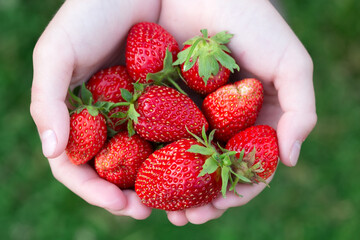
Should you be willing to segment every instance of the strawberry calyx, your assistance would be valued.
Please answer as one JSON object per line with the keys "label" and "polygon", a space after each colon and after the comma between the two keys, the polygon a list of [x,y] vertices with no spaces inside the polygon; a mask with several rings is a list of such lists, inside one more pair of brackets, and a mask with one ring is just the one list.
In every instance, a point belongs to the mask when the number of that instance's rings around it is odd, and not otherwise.
{"label": "strawberry calyx", "polygon": [[245,153],[245,149],[243,149],[240,153],[239,157],[235,157],[233,163],[233,167],[236,173],[239,175],[246,177],[246,178],[251,180],[252,183],[256,183],[260,182],[265,183],[269,188],[269,186],[266,181],[262,178],[258,176],[258,173],[260,173],[264,171],[263,166],[262,168],[261,159],[259,162],[255,163],[255,158],[256,150],[255,146],[252,151],[246,155],[243,153]]}
{"label": "strawberry calyx", "polygon": [[135,106],[139,97],[142,95],[145,90],[146,87],[152,85],[149,83],[145,84],[139,83],[139,81],[133,83],[134,87],[134,92],[133,94],[126,89],[119,89],[121,90],[121,94],[125,102],[117,103],[116,106],[127,106],[129,107],[128,111],[124,113],[122,112],[116,113],[110,116],[112,118],[122,118],[122,120],[118,122],[120,123],[118,124],[122,124],[127,121],[127,130],[129,134],[129,137],[133,136],[136,133],[134,127],[133,123],[138,123],[138,117],[140,117],[140,114],[136,111]]}
{"label": "strawberry calyx", "polygon": [[178,53],[177,57],[178,59],[172,64],[177,65],[183,64],[183,71],[186,72],[194,66],[196,62],[198,62],[199,76],[203,79],[206,86],[208,80],[211,76],[215,76],[219,71],[220,67],[219,64],[230,70],[233,74],[235,68],[238,72],[240,69],[233,58],[228,54],[232,52],[225,44],[229,43],[231,38],[233,37],[233,34],[230,34],[225,31],[220,32],[213,36],[209,38],[207,29],[201,29],[202,36],[197,36],[185,42],[184,44],[189,46]]}
{"label": "strawberry calyx", "polygon": [[202,138],[201,138],[190,132],[189,132],[197,141],[204,146],[194,145],[186,151],[196,153],[208,156],[198,177],[204,176],[206,174],[211,174],[220,169],[222,181],[222,186],[221,193],[225,199],[229,184],[229,191],[233,191],[236,195],[241,196],[236,190],[236,185],[239,183],[245,183],[249,184],[262,182],[269,186],[266,181],[256,174],[264,171],[260,161],[255,164],[255,159],[256,149],[254,148],[250,153],[245,155],[245,150],[243,149],[240,154],[236,151],[230,151],[221,147],[220,145],[215,146],[213,141],[215,130],[211,131],[208,137],[207,136],[204,127],[202,130]]}
{"label": "strawberry calyx", "polygon": [[[120,103],[116,103],[105,101],[99,101],[95,103],[91,91],[86,88],[85,83],[81,84],[83,85],[76,87],[72,92],[69,88],[69,100],[70,104],[75,108],[71,110],[70,111],[70,115],[75,112],[79,114],[82,110],[87,109],[87,110],[91,116],[95,117],[100,113],[104,116],[108,124],[110,122],[110,118],[108,115],[111,110],[116,107],[124,104]],[[107,130],[111,132],[111,128],[107,128],[109,129]]]}
{"label": "strawberry calyx", "polygon": [[154,85],[160,85],[167,86],[169,87],[167,83],[171,84],[172,86],[180,92],[186,95],[187,95],[176,82],[176,79],[182,78],[181,77],[179,66],[173,65],[173,58],[172,54],[167,47],[165,57],[163,63],[163,67],[161,71],[154,73],[148,73],[146,77],[147,82],[153,82]]}

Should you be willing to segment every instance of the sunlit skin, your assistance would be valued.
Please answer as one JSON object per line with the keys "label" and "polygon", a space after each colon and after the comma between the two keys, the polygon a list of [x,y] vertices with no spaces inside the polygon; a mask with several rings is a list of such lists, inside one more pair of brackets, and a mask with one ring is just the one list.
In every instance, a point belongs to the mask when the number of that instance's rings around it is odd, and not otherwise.
{"label": "sunlit skin", "polygon": [[[312,76],[313,66],[311,58],[299,40],[268,0],[241,0],[225,1],[219,0],[189,1],[166,0],[161,3],[157,0],[110,1],[92,0],[67,0],[58,11],[40,38],[34,50],[34,74],[32,92],[31,112],[42,140],[44,154],[49,160],[50,167],[55,178],[90,204],[103,208],[116,215],[124,215],[139,219],[145,219],[150,215],[151,209],[142,204],[134,191],[130,190],[123,191],[114,185],[100,178],[89,165],[76,166],[71,163],[64,152],[68,140],[69,130],[69,116],[66,103],[66,98],[68,87],[84,82],[99,69],[125,62],[122,58],[126,34],[132,25],[141,21],[157,22],[174,35],[179,44],[199,33],[200,29],[207,28],[210,35],[225,30],[235,35],[228,46],[241,69],[235,78],[240,79],[245,76],[254,76],[261,80],[264,86],[264,103],[257,122],[270,125],[277,130],[278,136],[281,162],[287,166],[295,166],[299,155],[301,144],[312,130],[317,120]],[[170,223],[180,226],[189,223],[200,224],[219,217],[229,208],[244,205],[256,196],[265,188],[265,184],[249,185],[239,184],[236,191],[244,196],[240,198],[229,192],[226,199],[220,196],[211,203],[202,207],[167,213]]]}

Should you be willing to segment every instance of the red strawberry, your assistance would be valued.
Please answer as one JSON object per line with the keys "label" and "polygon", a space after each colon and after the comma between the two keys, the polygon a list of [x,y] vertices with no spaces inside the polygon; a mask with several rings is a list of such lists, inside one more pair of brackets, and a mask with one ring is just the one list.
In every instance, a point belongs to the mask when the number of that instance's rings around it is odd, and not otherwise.
{"label": "red strawberry", "polygon": [[174,64],[181,64],[181,73],[186,83],[190,88],[203,95],[206,95],[212,92],[221,86],[227,83],[231,72],[235,69],[239,70],[239,67],[233,58],[229,55],[230,50],[224,45],[229,42],[233,35],[225,32],[221,32],[212,37],[209,37],[206,29],[201,30],[202,36],[197,36],[187,41],[182,51],[178,53],[178,58]]}
{"label": "red strawberry", "polygon": [[133,26],[130,30],[127,37],[126,56],[126,63],[127,69],[131,77],[136,81],[140,80],[139,83],[147,83],[146,77],[148,73],[155,73],[161,71],[163,68],[163,63],[167,48],[172,54],[174,60],[179,50],[178,45],[174,37],[158,24],[147,22],[142,22]]}
{"label": "red strawberry", "polygon": [[70,133],[68,143],[66,148],[66,152],[69,158],[72,163],[78,165],[86,163],[94,157],[102,147],[106,140],[107,136],[106,120],[103,115],[99,113],[94,116],[89,113],[88,109],[84,108],[80,112],[76,112],[72,113],[70,120]]}
{"label": "red strawberry", "polygon": [[146,88],[144,93],[138,98],[137,103],[136,110],[139,115],[137,119],[134,122],[134,127],[137,133],[142,137],[147,140],[155,142],[169,142],[191,136],[187,129],[191,132],[200,136],[203,125],[207,130],[208,126],[207,121],[201,111],[189,97],[169,87],[161,86],[151,86]]}
{"label": "red strawberry", "polygon": [[242,162],[236,163],[233,167],[237,173],[242,175],[254,182],[259,181],[263,181],[270,177],[274,172],[278,163],[279,155],[278,142],[276,132],[272,127],[265,125],[256,125],[248,128],[240,132],[230,139],[226,145],[226,149],[238,152],[237,157],[239,158],[241,151],[243,155]]}
{"label": "red strawberry", "polygon": [[136,177],[138,170],[142,163],[152,152],[152,146],[138,135],[134,135],[130,138],[127,130],[119,133],[109,140],[109,141],[95,157],[95,168],[99,176],[116,185],[123,189],[134,187]]}
{"label": "red strawberry", "polygon": [[187,151],[192,145],[200,145],[195,139],[181,139],[170,144],[156,151],[145,160],[138,173],[135,185],[135,190],[137,194],[141,199],[144,204],[150,207],[171,211],[175,211],[198,206],[204,205],[212,201],[220,192],[222,183],[221,182],[220,172],[218,171],[198,177],[201,171],[203,165],[208,157],[204,155]]}
{"label": "red strawberry", "polygon": [[192,68],[187,71],[183,71],[183,66],[184,64],[181,65],[181,72],[182,76],[185,80],[187,85],[188,86],[193,90],[202,95],[207,95],[227,83],[230,75],[230,70],[222,66],[220,68],[218,73],[214,76],[213,75],[208,79],[206,85],[203,79],[199,76],[198,69],[198,63],[196,63]]}
{"label": "red strawberry", "polygon": [[253,79],[246,79],[230,84],[223,86],[206,97],[203,102],[202,109],[212,129],[216,129],[215,136],[218,140],[227,141],[237,133],[242,130],[254,124],[256,120],[263,103],[263,87],[260,81],[252,78]]}
{"label": "red strawberry", "polygon": [[[93,98],[95,102],[102,101],[107,101],[115,103],[120,102],[124,102],[121,93],[121,89],[126,89],[131,92],[133,92],[134,88],[132,83],[134,82],[127,72],[126,67],[122,66],[115,66],[102,70],[93,75],[87,83],[87,88],[92,92]],[[111,122],[108,122],[111,128],[117,131],[126,130],[126,123],[120,124],[121,118],[111,118]],[[110,116],[116,113],[127,113],[128,107],[126,106],[119,106],[114,108],[109,112],[109,116]]]}

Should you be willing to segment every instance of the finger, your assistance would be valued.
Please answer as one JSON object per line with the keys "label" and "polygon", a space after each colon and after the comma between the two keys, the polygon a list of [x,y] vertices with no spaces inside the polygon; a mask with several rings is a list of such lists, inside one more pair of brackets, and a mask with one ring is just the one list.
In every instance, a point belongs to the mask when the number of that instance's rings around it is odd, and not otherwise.
{"label": "finger", "polygon": [[167,214],[168,220],[173,224],[176,226],[183,226],[187,224],[188,222],[188,220],[185,214],[185,211],[168,211]]}
{"label": "finger", "polygon": [[63,184],[73,192],[90,204],[114,211],[119,211],[127,206],[127,199],[123,192],[116,186],[99,177],[93,168],[87,164],[78,166],[71,163],[65,152],[58,157],[53,159],[49,159],[49,163],[53,174],[56,179]]}
{"label": "finger", "polygon": [[[264,183],[259,183],[257,184],[238,184],[236,188],[237,193],[241,195],[241,197],[233,193],[235,192],[229,192],[229,190],[226,194],[226,199],[222,196],[217,197],[212,203],[215,208],[225,210],[232,207],[236,207],[241,206],[246,204],[258,195],[266,188],[266,184]],[[274,175],[272,175],[267,181],[269,184],[272,179]]]}
{"label": "finger", "polygon": [[310,57],[300,42],[296,41],[289,46],[280,63],[274,79],[275,86],[278,91],[279,103],[284,113],[281,117],[277,126],[277,130],[280,154],[280,158],[283,163],[288,166],[295,166],[298,160],[299,155],[302,142],[305,140],[316,124],[317,120],[315,105],[315,98],[313,86],[313,65]]}
{"label": "finger", "polygon": [[69,130],[69,115],[65,101],[67,91],[72,75],[74,61],[71,46],[67,41],[66,35],[60,30],[56,32],[45,31],[34,50],[33,59],[34,70],[33,81],[31,92],[32,97],[30,109],[31,113],[39,132],[42,143],[43,153],[46,157],[51,158],[59,156],[65,149],[67,142]]}
{"label": "finger", "polygon": [[214,207],[211,203],[200,207],[187,209],[185,212],[188,221],[194,224],[202,224],[214,219],[219,218],[225,211],[225,209],[221,209]]}
{"label": "finger", "polygon": [[150,216],[151,212],[151,208],[150,208],[146,206],[142,203],[140,198],[137,195],[135,191],[131,190],[124,190],[123,193],[125,196],[127,200],[127,204],[123,209],[119,210],[114,210],[108,209],[108,211],[115,215],[129,216],[135,219],[142,220],[140,219],[145,219]]}
{"label": "finger", "polygon": [[[32,93],[31,113],[36,124],[42,141],[43,152],[46,157],[53,158],[59,156],[66,147],[69,131],[69,119],[64,102],[70,82],[75,83],[84,81],[93,73],[105,65],[115,62],[119,55],[118,51],[124,41],[128,29],[135,23],[142,20],[155,21],[160,7],[159,1],[125,1],[113,1],[109,2],[92,0],[85,3],[81,1],[66,1],[59,10],[42,35],[35,47],[33,56],[34,70]],[[119,15],[119,9],[128,9],[123,13]]]}

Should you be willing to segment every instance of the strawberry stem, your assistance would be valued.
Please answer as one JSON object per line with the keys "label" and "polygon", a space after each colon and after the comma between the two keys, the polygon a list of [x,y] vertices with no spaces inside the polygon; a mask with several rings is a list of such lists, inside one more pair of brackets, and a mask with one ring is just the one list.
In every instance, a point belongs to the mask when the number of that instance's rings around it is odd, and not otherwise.
{"label": "strawberry stem", "polygon": [[158,85],[162,85],[167,86],[166,82],[170,83],[174,88],[180,92],[185,95],[187,95],[176,82],[174,79],[176,79],[180,78],[181,74],[179,72],[179,67],[173,65],[173,57],[171,52],[167,49],[166,48],[166,52],[165,57],[163,63],[163,68],[161,71],[154,73],[148,73],[145,79],[149,82],[151,79],[153,82],[153,84]]}

